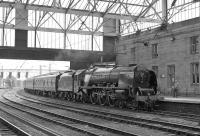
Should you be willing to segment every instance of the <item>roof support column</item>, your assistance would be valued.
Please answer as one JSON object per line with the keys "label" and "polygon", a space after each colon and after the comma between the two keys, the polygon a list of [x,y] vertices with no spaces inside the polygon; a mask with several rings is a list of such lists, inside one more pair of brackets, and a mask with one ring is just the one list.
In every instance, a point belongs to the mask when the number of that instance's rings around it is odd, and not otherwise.
{"label": "roof support column", "polygon": [[16,26],[15,33],[15,44],[16,48],[27,48],[27,47],[28,31],[23,29],[25,28],[23,27],[28,27],[28,10],[24,8],[16,7],[15,18],[16,16],[15,21],[15,28]]}
{"label": "roof support column", "polygon": [[67,35],[66,28],[66,14],[64,14],[64,49],[66,49],[66,45],[67,47],[66,42],[67,38],[66,40]]}
{"label": "roof support column", "polygon": [[[91,49],[93,52],[94,44],[94,34],[92,32],[91,38],[92,42],[91,40]],[[92,31],[94,31],[94,17],[92,15]]]}
{"label": "roof support column", "polygon": [[162,17],[164,25],[166,22],[167,24],[168,18],[167,11],[168,7],[167,6],[168,0],[162,0]]}
{"label": "roof support column", "polygon": [[109,34],[114,33],[119,34],[119,20],[117,19],[112,19],[104,18],[103,23],[104,21],[103,26],[103,34],[104,32],[103,41],[103,52],[104,54],[103,59],[104,63],[106,60],[107,62],[110,61],[115,61],[115,53],[114,53],[116,42],[118,38],[117,36],[113,36]]}
{"label": "roof support column", "polygon": [[[5,32],[5,28],[3,26],[2,34],[1,38],[3,39],[1,39],[2,43],[0,43],[1,46],[4,46],[4,38]],[[3,17],[4,24],[5,22],[4,17],[5,19],[4,14],[5,16],[4,9],[2,7],[2,12],[1,10]]]}

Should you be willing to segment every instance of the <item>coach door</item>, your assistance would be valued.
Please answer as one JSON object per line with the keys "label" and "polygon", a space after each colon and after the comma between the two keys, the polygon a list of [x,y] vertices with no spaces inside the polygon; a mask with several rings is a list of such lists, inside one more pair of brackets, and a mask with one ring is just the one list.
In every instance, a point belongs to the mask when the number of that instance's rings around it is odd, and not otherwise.
{"label": "coach door", "polygon": [[168,65],[167,69],[168,73],[168,77],[167,75],[168,79],[168,86],[170,89],[173,85],[174,87],[175,79],[175,65],[174,64],[172,65]]}

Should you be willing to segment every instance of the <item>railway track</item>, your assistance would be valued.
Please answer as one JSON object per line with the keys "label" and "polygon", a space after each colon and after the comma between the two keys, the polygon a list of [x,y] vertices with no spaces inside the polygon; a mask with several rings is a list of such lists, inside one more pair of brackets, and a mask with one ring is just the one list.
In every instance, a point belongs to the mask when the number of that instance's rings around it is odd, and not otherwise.
{"label": "railway track", "polygon": [[122,114],[111,113],[102,111],[98,111],[93,109],[77,108],[69,106],[63,105],[54,104],[49,102],[39,100],[35,100],[26,98],[21,98],[23,97],[18,95],[19,98],[30,102],[34,102],[36,104],[41,103],[39,104],[45,105],[51,107],[57,108],[70,111],[76,113],[92,116],[104,119],[111,120],[118,122],[122,122],[127,124],[138,125],[144,127],[146,127],[164,131],[169,132],[180,135],[200,135],[200,128],[196,126],[191,126],[178,123],[167,122],[156,120],[147,119],[121,115]]}
{"label": "railway track", "polygon": [[[30,116],[34,114],[28,114],[23,111],[25,110],[17,109],[17,108],[10,105],[5,101],[3,103],[2,99],[0,102],[1,110],[3,111],[4,117],[5,119],[5,116],[10,116],[8,117],[11,121],[12,120],[12,123],[14,123],[16,124],[14,125],[19,127],[17,128],[25,131],[27,135],[32,136],[62,136],[66,134],[56,131],[53,129],[51,128],[55,127],[59,128],[55,125],[51,125],[48,121],[44,120],[40,116],[37,118],[33,116]],[[69,133],[73,135],[76,134],[77,136],[77,132],[74,132],[73,134],[72,130],[69,130],[68,134]],[[51,126],[49,128],[48,125],[50,125]],[[66,132],[66,128],[64,128],[65,130]],[[85,135],[83,134],[82,134],[83,136]],[[63,129],[62,127],[61,129]],[[21,134],[19,135],[21,136]],[[80,136],[80,133],[79,134]]]}
{"label": "railway track", "polygon": [[[10,107],[5,107],[5,104],[3,109],[3,110],[2,110],[5,115],[9,116],[9,119],[10,117],[12,121],[15,120],[16,126],[17,126],[19,130],[20,129],[24,131],[25,131],[26,135],[31,136],[39,136],[37,135],[44,136],[58,136],[60,135],[42,126],[41,125],[34,122],[30,120],[25,117],[23,117],[20,115],[16,113],[12,109],[12,111],[4,109],[4,108],[8,108]],[[21,136],[21,134],[19,135]],[[2,115],[2,112],[1,113]]]}
{"label": "railway track", "polygon": [[[69,119],[70,120],[63,122],[58,120],[62,120],[60,119],[59,119],[54,116],[55,117],[48,115],[42,115],[42,113],[40,112],[36,113],[35,111],[31,110],[31,112],[26,110],[21,110],[18,105],[14,105],[3,103],[5,104],[7,108],[11,107],[15,109],[15,113],[17,110],[17,112],[21,111],[21,115],[24,111],[23,116],[25,116],[25,118],[31,118],[35,120],[38,120],[39,117],[40,121],[36,121],[39,123],[34,123],[34,122],[29,120],[28,122],[30,122],[35,125],[31,127],[35,127],[38,126],[38,130],[39,128],[42,132],[45,131],[46,131],[47,135],[55,136],[68,135],[76,135],[80,136],[85,135],[99,136],[102,131],[100,130],[95,130],[90,128],[85,125],[83,125],[80,123],[75,123]],[[54,124],[53,127],[49,127],[48,129],[47,125],[52,126],[52,124]],[[10,111],[6,113],[9,114],[12,112]],[[29,114],[29,116],[25,115],[24,113]],[[96,131],[96,133],[92,132],[92,131]],[[87,129],[90,130],[90,131],[87,131]],[[113,135],[111,134],[106,134],[109,135]],[[18,117],[21,118],[23,117]],[[134,135],[137,136],[139,135]],[[27,109],[26,107],[25,109]],[[21,121],[23,121],[22,119]],[[45,125],[46,123],[46,127]],[[79,133],[80,132],[82,133]],[[105,135],[105,132],[104,133]]]}
{"label": "railway track", "polygon": [[0,119],[0,136],[28,136],[30,135],[18,127],[7,120],[5,119],[6,118],[2,116],[2,111],[0,111],[1,114]]}
{"label": "railway track", "polygon": [[[200,120],[200,116],[195,114],[188,114],[175,112],[163,111],[159,110],[155,110],[150,112],[148,111],[138,110],[134,110],[134,111],[131,109],[123,109],[123,111],[138,113],[143,113],[156,115],[160,115],[172,117],[175,117],[187,119],[193,121],[195,121]],[[116,109],[118,110],[119,108],[103,106],[104,108],[109,109]],[[23,97],[28,98],[30,97],[26,96],[19,94],[20,95],[15,95],[20,98],[20,96],[25,96]],[[100,105],[95,105],[95,106],[99,107],[103,107]],[[67,105],[67,107],[70,107],[75,108],[75,107]],[[40,100],[38,101],[42,101],[44,100]],[[33,99],[35,98],[30,98]],[[34,99],[37,100],[39,99]],[[44,102],[46,102],[45,100]],[[86,110],[88,110],[87,108]]]}
{"label": "railway track", "polygon": [[[183,113],[177,112],[173,112],[160,110],[156,110],[150,111],[152,112],[147,111],[140,109],[142,110],[134,110],[134,112],[139,113],[145,113],[149,114],[150,113],[156,115],[154,114],[159,115],[160,115],[172,117],[175,117],[187,119],[192,121],[196,121],[197,119],[200,120],[200,115],[195,114]],[[113,109],[120,109],[119,107],[115,107],[103,106],[104,108]],[[123,111],[133,112],[133,109],[123,108],[122,107]],[[95,105],[95,106],[99,107],[103,107],[100,105]],[[90,105],[89,102],[88,104]],[[43,97],[42,95],[41,97]],[[78,103],[77,101],[76,103]]]}
{"label": "railway track", "polygon": [[[26,122],[21,118],[16,115],[17,114],[13,114],[7,111],[10,109],[4,109],[4,108],[1,104],[0,109],[0,136],[34,136],[36,133],[36,135],[47,136],[46,134],[44,135],[41,134],[43,133],[38,133],[34,131],[32,131],[34,126],[31,126],[32,129],[30,129],[30,123]],[[4,93],[5,89],[3,91],[1,87],[1,92],[0,92],[1,94]],[[33,133],[29,133],[30,131],[35,132]],[[7,89],[6,89],[7,91],[9,90]]]}
{"label": "railway track", "polygon": [[165,111],[159,110],[154,110],[152,113],[154,114],[168,116],[173,117],[177,117],[181,118],[179,117],[183,118],[193,121],[200,120],[200,116],[195,114],[189,114],[174,112]]}
{"label": "railway track", "polygon": [[[88,135],[96,135],[94,136],[106,135],[110,136],[115,135],[113,136],[121,135],[134,136],[153,135],[158,136],[163,135],[171,135],[171,133],[154,130],[149,130],[148,133],[147,133],[143,131],[147,131],[147,128],[143,128],[136,126],[132,125],[128,125],[124,123],[120,123],[118,122],[99,119],[92,117],[80,115],[71,112],[71,113],[65,110],[61,110],[57,108],[55,110],[54,108],[49,106],[44,106],[41,102],[40,104],[36,103],[29,104],[31,103],[23,100],[23,102],[19,99],[15,101],[16,97],[15,98],[10,96],[8,99],[5,95],[6,100],[7,99],[5,105],[6,105],[21,111],[24,113],[29,114],[32,116],[37,116],[35,117],[40,118],[43,120],[50,122],[54,124],[57,124],[63,127],[67,128],[71,127],[69,128],[76,131],[81,131],[82,133],[81,135],[85,134]],[[23,103],[19,103],[20,100]],[[65,115],[62,114],[65,113]]]}

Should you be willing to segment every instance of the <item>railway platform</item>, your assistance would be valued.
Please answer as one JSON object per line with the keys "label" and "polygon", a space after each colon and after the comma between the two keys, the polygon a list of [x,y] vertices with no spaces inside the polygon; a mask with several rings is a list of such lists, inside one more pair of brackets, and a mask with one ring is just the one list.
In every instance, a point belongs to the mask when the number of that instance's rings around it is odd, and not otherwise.
{"label": "railway platform", "polygon": [[185,103],[189,103],[194,104],[192,103],[199,104],[200,104],[200,98],[194,97],[171,97],[167,96],[169,97],[163,97],[163,100],[162,101],[170,102]]}
{"label": "railway platform", "polygon": [[158,109],[163,110],[175,112],[189,113],[192,114],[200,114],[200,98],[196,97],[176,97],[164,96],[163,99],[161,99],[158,103]]}

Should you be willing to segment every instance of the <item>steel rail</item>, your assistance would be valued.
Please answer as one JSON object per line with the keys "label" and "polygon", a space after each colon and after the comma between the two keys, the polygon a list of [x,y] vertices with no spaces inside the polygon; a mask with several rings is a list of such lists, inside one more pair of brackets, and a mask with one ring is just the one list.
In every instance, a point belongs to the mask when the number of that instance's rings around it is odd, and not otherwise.
{"label": "steel rail", "polygon": [[2,124],[3,124],[7,127],[12,131],[18,135],[23,136],[32,136],[30,134],[26,132],[22,129],[16,125],[15,125],[11,122],[7,120],[1,116],[0,115],[0,120]]}
{"label": "steel rail", "polygon": [[[47,103],[42,105],[45,105],[50,106],[58,108],[67,110],[84,114],[98,117],[110,120],[112,120],[125,123],[131,124],[148,127],[148,128],[152,128],[168,132],[176,133],[177,134],[192,135],[196,135],[196,133],[192,133],[185,130],[178,130],[181,129],[188,129],[194,131],[200,132],[200,128],[198,127],[194,127],[186,125],[176,123],[160,121],[151,120],[151,119],[138,118],[134,117],[126,116],[119,114],[115,114],[101,111],[93,110],[82,108],[74,108],[76,107],[69,106],[67,106],[71,108],[67,108],[66,105],[62,105],[62,106],[66,106],[62,108],[57,106],[59,104],[56,105],[52,103],[50,104],[46,104],[49,102],[42,101],[43,102]],[[34,102],[35,101],[29,100],[32,102]],[[41,101],[40,99],[36,101]],[[162,128],[160,125],[163,125]],[[27,98],[26,100],[28,101]],[[173,128],[176,127],[178,128]],[[157,125],[158,123],[159,125]],[[72,108],[74,109],[71,109]],[[83,111],[80,111],[81,110]],[[97,113],[99,114],[96,114]],[[170,127],[172,128],[169,128]]]}
{"label": "steel rail", "polygon": [[[65,116],[58,114],[54,114],[56,113],[46,111],[42,109],[37,108],[28,106],[23,104],[20,104],[20,105],[24,105],[22,106],[27,107],[43,113],[58,117],[64,119],[72,121],[78,123],[83,124],[87,124],[85,125],[91,126],[95,128],[103,130],[114,133],[128,136],[139,136],[141,135],[131,133],[124,131],[109,127],[108,127],[101,125],[96,124],[91,122],[78,119]],[[23,109],[18,108],[14,106],[12,106],[6,103],[3,104],[10,106],[11,106],[11,107],[16,109],[27,113],[42,119],[53,122],[54,123],[58,123],[56,124],[62,125],[66,127],[71,127],[73,129],[81,131],[85,133],[87,133],[91,135],[98,136],[100,136],[93,133],[89,132],[83,129],[76,128],[71,126],[71,124],[69,125],[65,123],[61,122],[51,119],[45,118],[46,117],[41,117],[41,116],[34,113],[32,113]],[[8,100],[10,99],[4,98],[11,102],[19,105],[19,104],[19,103],[12,101]]]}
{"label": "steel rail", "polygon": [[[12,112],[11,114],[11,112],[4,110],[6,109],[2,110],[1,108],[1,110],[10,116],[11,116],[19,120],[25,124],[26,124],[38,130],[39,130],[44,133],[50,136],[61,136],[61,135],[45,127],[40,125],[40,124],[34,122],[22,117],[21,116],[16,114],[17,113]],[[30,136],[28,133],[27,134]]]}

